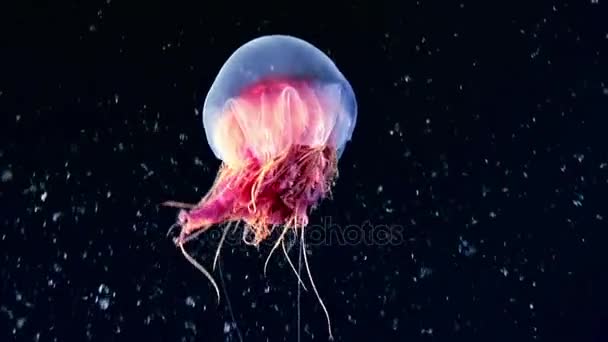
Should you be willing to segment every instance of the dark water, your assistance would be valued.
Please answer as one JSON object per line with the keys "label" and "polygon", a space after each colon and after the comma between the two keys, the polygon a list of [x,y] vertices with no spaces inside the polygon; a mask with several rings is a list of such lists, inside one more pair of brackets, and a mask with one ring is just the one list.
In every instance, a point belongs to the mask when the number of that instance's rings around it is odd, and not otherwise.
{"label": "dark water", "polygon": [[[483,7],[474,2],[403,1],[401,6],[359,1],[316,5],[287,3],[277,6],[222,4],[132,3],[104,0],[3,9],[0,56],[0,261],[0,341],[238,341],[224,295],[219,306],[206,279],[186,262],[165,234],[177,211],[156,206],[164,200],[197,201],[212,183],[219,164],[205,142],[199,108],[215,75],[232,50],[256,36],[276,33],[291,34],[312,42],[332,57],[354,87],[361,110],[353,139],[340,161],[340,177],[331,199],[311,216],[309,259],[316,284],[328,307],[336,341],[608,341],[606,254],[608,163],[605,117],[608,113],[608,27],[605,1],[534,2],[522,7],[499,1]],[[222,260],[226,289],[244,341],[296,341],[296,280],[279,252],[271,260],[267,276],[261,274],[270,244],[257,249],[240,244],[238,233],[224,247]],[[302,294],[302,340],[327,341],[325,318],[313,294]],[[218,230],[187,247],[198,259],[210,266],[219,237]]]}

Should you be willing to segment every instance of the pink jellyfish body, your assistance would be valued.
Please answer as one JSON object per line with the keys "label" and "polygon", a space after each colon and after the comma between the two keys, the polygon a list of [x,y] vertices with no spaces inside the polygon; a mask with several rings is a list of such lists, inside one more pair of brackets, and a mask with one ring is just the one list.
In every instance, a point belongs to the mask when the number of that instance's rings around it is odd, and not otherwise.
{"label": "pink jellyfish body", "polygon": [[206,136],[212,150],[222,163],[214,184],[198,204],[188,205],[177,202],[165,202],[168,206],[182,207],[176,225],[182,228],[176,242],[190,261],[212,281],[219,296],[219,291],[209,273],[184,252],[183,245],[193,235],[224,223],[243,221],[248,243],[256,245],[268,238],[275,228],[282,227],[282,232],[275,249],[288,229],[300,230],[303,243],[303,231],[309,221],[308,214],[322,199],[328,196],[337,173],[337,162],[352,134],[356,123],[357,105],[352,87],[328,56],[312,45],[300,39],[289,36],[273,35],[254,39],[237,49],[224,64],[209,91],[204,104],[203,119]]}

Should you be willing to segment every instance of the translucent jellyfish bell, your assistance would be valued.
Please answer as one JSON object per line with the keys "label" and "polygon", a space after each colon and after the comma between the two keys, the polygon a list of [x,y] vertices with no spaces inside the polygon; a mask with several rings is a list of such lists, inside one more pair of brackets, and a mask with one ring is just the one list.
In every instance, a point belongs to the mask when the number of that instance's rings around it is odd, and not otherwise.
{"label": "translucent jellyfish bell", "polygon": [[336,149],[338,158],[342,155],[346,142],[350,140],[356,123],[357,105],[352,87],[329,57],[309,43],[294,37],[282,35],[273,35],[258,38],[248,42],[235,51],[224,64],[209,91],[204,104],[203,119],[207,140],[215,155],[226,163],[233,165],[244,159],[247,151],[260,158],[275,156],[288,148],[290,144],[311,145],[328,145]]}

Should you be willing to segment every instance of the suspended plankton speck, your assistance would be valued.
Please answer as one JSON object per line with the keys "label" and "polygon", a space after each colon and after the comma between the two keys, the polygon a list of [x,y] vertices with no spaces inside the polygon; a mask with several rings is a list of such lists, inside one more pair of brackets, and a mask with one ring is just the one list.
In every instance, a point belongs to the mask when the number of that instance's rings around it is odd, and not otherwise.
{"label": "suspended plankton speck", "polygon": [[13,174],[11,170],[7,169],[2,172],[1,178],[2,182],[8,182],[12,180],[13,178]]}

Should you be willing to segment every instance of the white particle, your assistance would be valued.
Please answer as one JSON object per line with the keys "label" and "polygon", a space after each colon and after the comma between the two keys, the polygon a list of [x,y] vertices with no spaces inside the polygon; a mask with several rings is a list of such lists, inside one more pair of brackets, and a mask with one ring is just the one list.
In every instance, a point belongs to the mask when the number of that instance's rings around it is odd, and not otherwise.
{"label": "white particle", "polygon": [[13,172],[12,174],[11,170],[4,170],[1,176],[2,183],[3,182],[8,182],[12,180],[13,178]]}
{"label": "white particle", "polygon": [[24,317],[17,319],[16,323],[16,327],[17,329],[21,329],[24,325],[27,319]]}
{"label": "white particle", "polygon": [[195,303],[194,299],[190,296],[186,298],[186,305],[190,307],[195,307],[196,305],[196,301]]}
{"label": "white particle", "polygon": [[427,276],[431,275],[433,271],[432,270],[431,268],[426,267],[422,267],[420,270],[419,275],[420,279],[425,278]]}
{"label": "white particle", "polygon": [[101,310],[105,310],[108,309],[109,305],[110,305],[109,300],[109,298],[100,298],[102,299],[98,299],[98,305]]}
{"label": "white particle", "polygon": [[53,214],[52,218],[53,222],[57,222],[57,221],[62,215],[62,213],[61,212],[57,212]]}
{"label": "white particle", "polygon": [[108,286],[102,283],[98,288],[98,293],[101,294],[94,299],[101,310],[107,310],[110,304],[110,297],[109,299],[110,290]]}
{"label": "white particle", "polygon": [[424,335],[433,335],[433,329],[431,328],[427,329],[421,329],[421,334]]}
{"label": "white particle", "polygon": [[461,242],[458,247],[458,252],[468,257],[470,257],[476,254],[477,250],[475,246],[471,244],[466,240],[463,240],[461,237]]}

